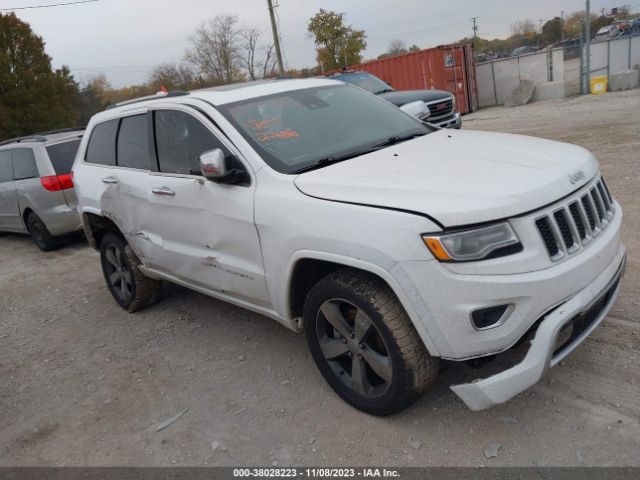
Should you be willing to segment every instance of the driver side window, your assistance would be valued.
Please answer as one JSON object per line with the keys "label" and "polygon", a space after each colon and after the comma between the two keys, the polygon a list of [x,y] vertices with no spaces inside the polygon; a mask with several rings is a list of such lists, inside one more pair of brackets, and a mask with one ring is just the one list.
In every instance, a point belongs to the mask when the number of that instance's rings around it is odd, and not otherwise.
{"label": "driver side window", "polygon": [[198,120],[189,114],[180,111],[164,110],[154,111],[154,124],[159,168],[159,172],[194,175],[201,175],[199,158],[201,154],[207,151],[219,148],[226,152],[225,148],[220,140]]}

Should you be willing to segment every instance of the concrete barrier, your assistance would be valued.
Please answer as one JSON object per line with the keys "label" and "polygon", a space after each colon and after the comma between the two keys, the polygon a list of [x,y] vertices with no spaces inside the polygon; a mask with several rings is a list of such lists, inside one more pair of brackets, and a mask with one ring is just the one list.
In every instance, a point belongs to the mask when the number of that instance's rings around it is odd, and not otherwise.
{"label": "concrete barrier", "polygon": [[504,104],[505,106],[510,107],[521,106],[527,104],[532,98],[535,87],[535,82],[528,80],[522,80],[515,89],[514,88],[506,98]]}
{"label": "concrete barrier", "polygon": [[553,82],[549,82],[537,85],[534,92],[533,97],[533,101],[537,101],[562,98],[565,98],[566,94],[566,85],[564,81],[557,81]]}
{"label": "concrete barrier", "polygon": [[639,81],[639,76],[640,72],[637,70],[627,70],[615,73],[610,75],[609,82],[610,91],[614,92],[632,89],[638,87]]}

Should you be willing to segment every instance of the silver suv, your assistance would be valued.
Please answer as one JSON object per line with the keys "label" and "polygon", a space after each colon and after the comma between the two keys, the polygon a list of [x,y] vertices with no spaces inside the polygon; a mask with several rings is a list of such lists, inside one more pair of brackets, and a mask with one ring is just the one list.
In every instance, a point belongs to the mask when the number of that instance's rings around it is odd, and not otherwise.
{"label": "silver suv", "polygon": [[29,233],[36,244],[42,251],[51,251],[59,246],[59,237],[83,229],[77,211],[77,201],[73,186],[71,168],[84,131],[80,129],[65,129],[8,140],[0,143],[0,232]]}

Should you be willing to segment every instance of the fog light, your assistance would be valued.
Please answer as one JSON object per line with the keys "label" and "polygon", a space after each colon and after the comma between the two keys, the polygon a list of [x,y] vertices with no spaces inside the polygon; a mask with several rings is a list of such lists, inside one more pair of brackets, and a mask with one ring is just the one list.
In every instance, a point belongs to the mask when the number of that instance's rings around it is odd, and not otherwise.
{"label": "fog light", "polygon": [[506,321],[509,305],[501,305],[487,308],[479,309],[472,312],[471,317],[474,328],[481,330],[499,326]]}

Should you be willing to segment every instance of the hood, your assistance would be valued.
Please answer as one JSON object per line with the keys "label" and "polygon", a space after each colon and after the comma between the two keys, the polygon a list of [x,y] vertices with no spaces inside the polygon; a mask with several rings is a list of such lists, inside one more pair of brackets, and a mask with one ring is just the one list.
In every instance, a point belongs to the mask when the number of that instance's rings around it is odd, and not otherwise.
{"label": "hood", "polygon": [[322,199],[412,211],[428,215],[447,227],[469,225],[511,217],[540,208],[558,200],[583,186],[598,173],[598,165],[592,154],[583,148],[569,144],[518,135],[472,131],[440,130],[434,133],[375,152],[299,175],[294,182],[302,193]]}
{"label": "hood", "polygon": [[417,101],[432,102],[432,101],[448,99],[452,95],[448,92],[439,90],[412,90],[408,91],[396,91],[386,92],[378,95],[396,106],[401,106],[408,103]]}

